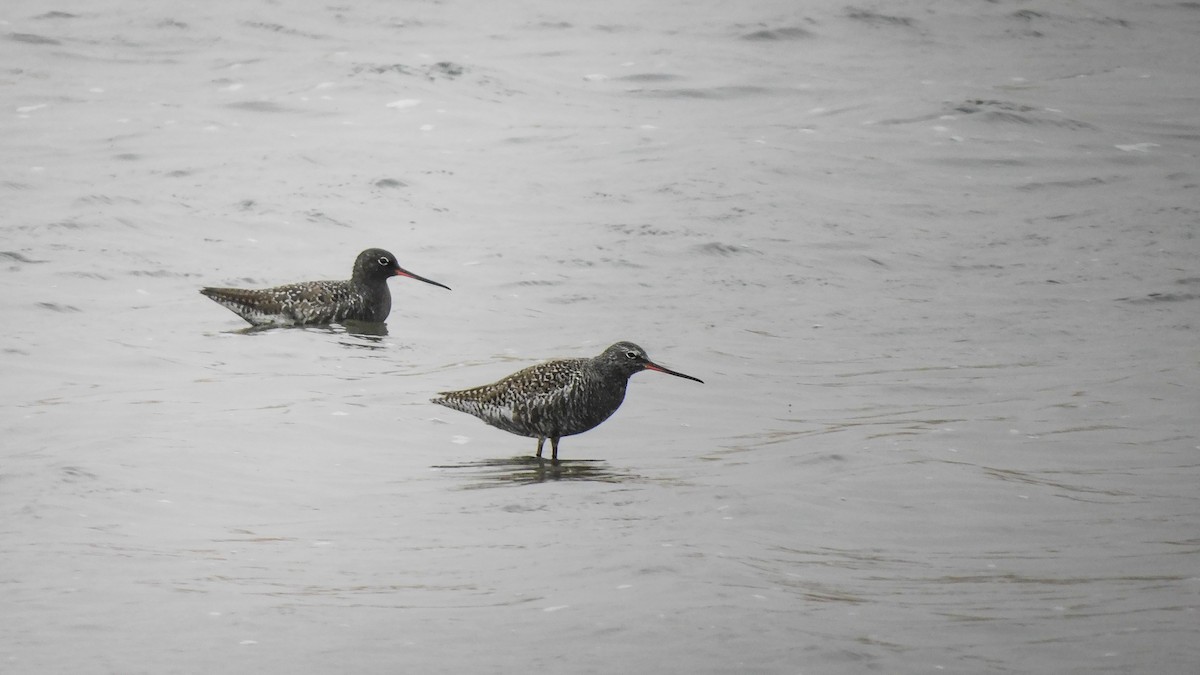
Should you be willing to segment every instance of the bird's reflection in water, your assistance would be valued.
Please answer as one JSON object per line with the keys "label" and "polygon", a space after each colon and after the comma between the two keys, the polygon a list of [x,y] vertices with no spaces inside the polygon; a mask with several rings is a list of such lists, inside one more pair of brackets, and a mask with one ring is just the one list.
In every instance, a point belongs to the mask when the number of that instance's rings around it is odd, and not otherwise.
{"label": "bird's reflection in water", "polygon": [[347,347],[363,349],[382,349],[386,347],[384,340],[388,335],[387,323],[366,322],[349,320],[343,324],[330,327],[333,333],[345,335],[348,339],[339,340],[339,344]]}
{"label": "bird's reflection in water", "polygon": [[[295,326],[279,325],[255,325],[224,332],[231,334],[254,335],[277,331],[290,330],[296,330],[337,335],[344,335],[367,342],[378,343],[389,334],[386,323],[348,320],[343,324]],[[342,342],[348,346],[365,346]]]}
{"label": "bird's reflection in water", "polygon": [[585,481],[615,483],[630,482],[641,478],[635,474],[613,468],[603,460],[561,460],[556,464],[548,460],[526,455],[509,458],[488,459],[460,464],[436,466],[432,468],[468,477],[474,481],[463,486],[463,489],[473,489],[537,484],[552,481]]}
{"label": "bird's reflection in water", "polygon": [[369,322],[354,320],[346,320],[341,326],[348,334],[359,337],[384,337],[388,336],[388,331],[387,324],[382,322]]}

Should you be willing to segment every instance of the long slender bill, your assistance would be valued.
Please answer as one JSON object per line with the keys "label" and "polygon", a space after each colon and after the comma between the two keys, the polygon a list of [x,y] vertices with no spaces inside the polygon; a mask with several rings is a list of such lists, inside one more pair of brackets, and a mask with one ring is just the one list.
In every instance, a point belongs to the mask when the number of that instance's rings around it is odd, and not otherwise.
{"label": "long slender bill", "polygon": [[691,380],[702,383],[704,382],[698,378],[672,370],[651,362],[647,362],[646,367],[647,369]]}
{"label": "long slender bill", "polygon": [[403,276],[410,278],[433,285],[441,287],[451,291],[449,286],[415,274],[408,271],[402,268],[397,267],[394,272],[394,275]]}

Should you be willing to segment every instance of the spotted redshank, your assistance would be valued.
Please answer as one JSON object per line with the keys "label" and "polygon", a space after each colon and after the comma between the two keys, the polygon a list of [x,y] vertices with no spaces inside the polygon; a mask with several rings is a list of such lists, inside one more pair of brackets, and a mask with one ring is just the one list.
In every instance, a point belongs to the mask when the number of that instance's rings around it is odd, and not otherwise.
{"label": "spotted redshank", "polygon": [[393,276],[404,276],[450,290],[448,286],[414,274],[400,267],[391,253],[383,249],[373,248],[362,251],[355,261],[351,279],[338,281],[316,281],[296,283],[265,289],[203,288],[201,293],[234,312],[254,326],[285,326],[341,323],[348,320],[378,323],[384,321],[390,313],[391,297],[386,281]]}
{"label": "spotted redshank", "polygon": [[559,438],[588,431],[609,418],[621,406],[630,376],[643,370],[652,370],[700,382],[698,378],[668,369],[649,360],[645,351],[636,344],[622,341],[614,344],[594,358],[557,359],[525,368],[492,384],[458,391],[441,392],[432,402],[476,416],[490,425],[515,434],[538,439],[536,456],[541,459],[544,442],[549,437],[552,445],[552,462],[557,463]]}

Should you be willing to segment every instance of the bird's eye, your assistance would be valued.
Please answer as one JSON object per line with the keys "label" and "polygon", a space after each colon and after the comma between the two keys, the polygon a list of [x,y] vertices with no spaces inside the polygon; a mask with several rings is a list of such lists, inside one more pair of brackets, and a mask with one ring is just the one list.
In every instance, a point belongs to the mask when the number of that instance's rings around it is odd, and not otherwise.
{"label": "bird's eye", "polygon": [[390,259],[386,257],[380,257],[377,261],[379,265],[384,266],[389,266],[391,263]]}
{"label": "bird's eye", "polygon": [[627,351],[625,355],[628,359],[632,360],[636,360],[639,356],[637,352],[631,351]]}

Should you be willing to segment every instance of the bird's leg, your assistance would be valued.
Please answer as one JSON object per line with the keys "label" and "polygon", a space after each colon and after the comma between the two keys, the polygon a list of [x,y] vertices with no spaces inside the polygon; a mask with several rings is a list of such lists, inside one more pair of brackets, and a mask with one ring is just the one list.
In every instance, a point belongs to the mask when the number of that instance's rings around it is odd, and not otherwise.
{"label": "bird's leg", "polygon": [[551,437],[552,449],[552,464],[558,464],[558,449],[559,437]]}
{"label": "bird's leg", "polygon": [[538,444],[536,453],[536,457],[540,458],[542,457],[543,445],[546,439],[542,436],[538,436]]}

